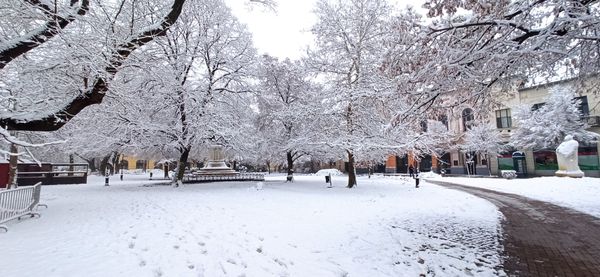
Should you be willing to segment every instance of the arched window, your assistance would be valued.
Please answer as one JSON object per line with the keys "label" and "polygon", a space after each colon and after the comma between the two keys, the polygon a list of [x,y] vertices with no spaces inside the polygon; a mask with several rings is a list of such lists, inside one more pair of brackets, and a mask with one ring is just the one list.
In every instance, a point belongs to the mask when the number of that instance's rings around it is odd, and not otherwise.
{"label": "arched window", "polygon": [[462,110],[462,115],[463,131],[466,131],[471,128],[472,121],[474,120],[473,110],[469,108]]}

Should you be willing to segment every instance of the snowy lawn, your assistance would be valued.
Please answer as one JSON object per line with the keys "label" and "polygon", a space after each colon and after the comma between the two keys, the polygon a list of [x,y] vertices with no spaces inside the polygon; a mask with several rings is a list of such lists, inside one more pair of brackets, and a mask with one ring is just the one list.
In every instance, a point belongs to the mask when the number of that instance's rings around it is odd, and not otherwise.
{"label": "snowy lawn", "polygon": [[524,196],[539,200],[550,202],[558,205],[572,208],[579,211],[600,217],[600,178],[585,177],[581,178],[557,177],[540,177],[525,179],[515,179],[509,180],[498,178],[478,178],[456,177],[445,177],[438,180],[495,190]]}
{"label": "snowy lawn", "polygon": [[48,209],[41,208],[41,218],[9,222],[9,232],[0,234],[0,245],[4,254],[0,262],[0,276],[310,276],[445,276],[484,276],[505,275],[498,267],[502,262],[499,256],[499,212],[491,203],[467,194],[425,183],[417,190],[410,179],[375,177],[371,179],[359,177],[357,189],[345,189],[345,176],[333,177],[334,188],[327,189],[323,176],[296,176],[294,183],[284,183],[285,176],[268,177],[261,189],[253,182],[189,184],[176,188],[149,181],[143,175],[127,175],[122,183],[117,176],[112,178],[110,187],[103,187],[103,178],[91,176],[87,185],[44,186],[42,190],[42,203],[48,204]]}

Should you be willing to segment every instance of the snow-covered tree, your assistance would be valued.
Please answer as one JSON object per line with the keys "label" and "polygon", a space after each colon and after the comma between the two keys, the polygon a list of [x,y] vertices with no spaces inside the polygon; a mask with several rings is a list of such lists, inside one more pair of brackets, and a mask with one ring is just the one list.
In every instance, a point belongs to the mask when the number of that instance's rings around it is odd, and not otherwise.
{"label": "snow-covered tree", "polygon": [[[477,124],[473,124],[471,128],[466,131],[463,136],[462,141],[458,146],[460,150],[465,156],[465,162],[470,163],[474,162],[472,154],[482,155],[486,155],[486,157],[494,157],[498,154],[506,150],[506,145],[503,141],[501,134],[498,129],[495,128],[487,122],[480,122]],[[489,170],[490,163],[487,163]]]}
{"label": "snow-covered tree", "polygon": [[[207,140],[235,139],[233,134],[237,127],[230,124],[239,122],[233,114],[248,112],[238,96],[228,94],[247,90],[246,78],[254,73],[247,67],[253,64],[254,54],[248,33],[233,16],[221,0],[207,1],[187,1],[178,23],[163,36],[129,55],[119,72],[111,81],[109,93],[102,104],[86,108],[54,135],[48,137],[70,139],[62,151],[76,154],[89,160],[113,153],[123,153],[143,158],[163,159],[182,158],[184,153],[197,155]],[[56,75],[71,79],[66,84],[88,90],[93,71],[87,75],[89,62],[73,61],[77,65]],[[154,11],[146,11],[146,19],[158,23],[162,18]],[[106,32],[116,32],[129,25],[118,24]],[[139,2],[140,9],[153,7]],[[123,13],[133,6],[125,5]],[[191,145],[199,150],[193,154]],[[112,11],[108,6],[106,12]]]}
{"label": "snow-covered tree", "polygon": [[[222,0],[211,1],[189,1],[189,8],[182,13],[179,21],[173,25],[165,37],[143,50],[139,60],[132,60],[131,67],[125,70],[119,89],[129,94],[120,97],[128,101],[115,119],[129,131],[142,134],[134,136],[132,140],[138,145],[152,146],[156,150],[162,149],[163,153],[172,156],[177,153],[179,164],[176,180],[181,180],[193,147],[201,147],[211,143],[227,143],[227,134],[237,129],[232,123],[239,122],[234,118],[229,117],[230,113],[246,111],[230,107],[232,103],[237,103],[233,94],[249,92],[247,81],[252,72],[255,55],[249,32],[237,20]],[[145,67],[145,64],[158,64],[162,66]]]}
{"label": "snow-covered tree", "polygon": [[312,84],[305,66],[298,61],[294,62],[287,59],[279,62],[276,58],[265,55],[262,59],[258,76],[259,80],[258,107],[259,112],[258,119],[258,128],[263,134],[271,153],[278,153],[286,158],[288,175],[293,175],[294,162],[309,152],[310,141],[314,114],[314,108],[317,97],[316,86]]}
{"label": "snow-covered tree", "polygon": [[502,152],[505,148],[501,134],[498,130],[488,123],[482,122],[478,124],[473,124],[473,126],[464,133],[463,140],[459,147],[462,152],[474,152],[478,154],[497,154]]}
{"label": "snow-covered tree", "polygon": [[400,113],[399,118],[408,114],[421,113],[432,107],[454,108],[466,102],[484,111],[498,104],[499,94],[509,93],[525,79],[535,77],[536,81],[568,76],[586,76],[599,71],[598,34],[600,26],[600,8],[596,1],[581,0],[507,1],[484,1],[428,0],[425,6],[429,11],[430,20],[426,21],[409,12],[401,14],[391,28],[395,31],[391,41],[395,44],[387,54],[384,69],[397,79],[400,94],[410,94],[413,108]]}
{"label": "snow-covered tree", "polygon": [[355,167],[356,151],[364,146],[375,145],[368,140],[378,138],[387,123],[380,117],[381,113],[377,111],[379,104],[386,103],[378,96],[391,88],[379,71],[379,67],[384,39],[388,31],[390,6],[384,0],[358,0],[336,1],[321,0],[317,2],[316,10],[317,22],[311,30],[316,38],[315,49],[310,53],[310,64],[322,74],[325,81],[326,99],[323,104],[326,109],[324,113],[325,117],[323,125],[329,125],[323,129],[327,145],[345,151],[348,161],[348,187],[352,188],[356,184]]}
{"label": "snow-covered tree", "polygon": [[582,141],[591,139],[595,134],[585,130],[589,127],[582,119],[582,115],[580,109],[581,101],[577,99],[573,89],[569,86],[557,86],[550,89],[550,94],[545,98],[545,102],[541,107],[536,110],[532,110],[532,107],[524,105],[518,107],[514,114],[514,118],[516,130],[513,131],[511,137],[511,143],[514,147],[534,150],[541,149],[554,148],[562,142],[566,135],[572,135],[577,140]]}
{"label": "snow-covered tree", "polygon": [[[109,84],[132,52],[164,34],[179,16],[184,4],[185,0],[174,0],[170,3],[157,3],[150,0],[137,2],[127,0],[104,3],[83,1],[69,1],[71,5],[63,6],[63,2],[33,1],[17,4],[4,0],[0,3],[10,9],[0,8],[0,11],[8,13],[29,14],[37,10],[37,14],[32,17],[2,25],[2,33],[4,37],[0,45],[0,60],[3,65],[0,74],[3,74],[2,97],[7,98],[17,90],[16,100],[19,104],[11,110],[2,110],[0,117],[1,125],[13,130],[43,131],[56,130],[88,106],[101,102],[109,88]],[[87,72],[87,87],[80,82],[75,83],[69,82],[70,76],[77,75],[81,78]],[[29,81],[20,89],[14,85],[22,82],[10,82],[28,75]],[[41,82],[47,79],[49,84],[56,85],[55,89],[45,89]],[[72,74],[64,74],[68,70],[72,70]],[[22,55],[28,53],[27,59]]]}

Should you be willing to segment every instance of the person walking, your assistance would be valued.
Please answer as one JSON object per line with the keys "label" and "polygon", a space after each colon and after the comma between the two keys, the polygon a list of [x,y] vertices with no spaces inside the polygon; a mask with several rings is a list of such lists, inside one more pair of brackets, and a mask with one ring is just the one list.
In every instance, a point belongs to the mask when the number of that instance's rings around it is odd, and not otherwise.
{"label": "person walking", "polygon": [[410,165],[409,168],[409,177],[414,177],[414,169],[412,165]]}

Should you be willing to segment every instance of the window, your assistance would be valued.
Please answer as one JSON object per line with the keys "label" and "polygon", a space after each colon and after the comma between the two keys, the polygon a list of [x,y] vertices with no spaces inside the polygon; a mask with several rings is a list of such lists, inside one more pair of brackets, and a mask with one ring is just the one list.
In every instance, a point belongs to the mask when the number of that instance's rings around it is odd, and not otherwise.
{"label": "window", "polygon": [[447,130],[448,128],[448,116],[444,115],[442,115],[439,117],[439,121],[443,123],[442,124],[446,127]]}
{"label": "window", "polygon": [[573,99],[576,100],[580,100],[581,102],[578,108],[582,116],[589,116],[589,107],[588,103],[587,96],[580,96],[582,97],[577,97]]}
{"label": "window", "polygon": [[474,117],[472,109],[468,108],[464,110],[463,109],[462,116],[463,126],[463,130],[466,131],[471,128],[472,122],[470,122],[474,120]]}
{"label": "window", "polygon": [[546,104],[544,103],[537,103],[533,105],[531,110],[533,111],[537,111],[538,110],[543,106]]}
{"label": "window", "polygon": [[500,110],[496,110],[496,117],[497,127],[500,128],[511,128],[512,126],[511,113],[510,109],[504,109]]}

